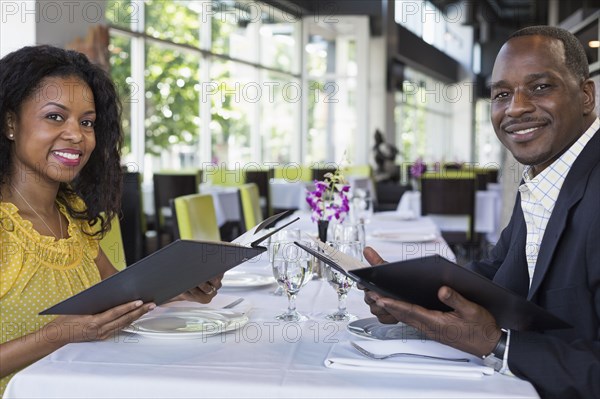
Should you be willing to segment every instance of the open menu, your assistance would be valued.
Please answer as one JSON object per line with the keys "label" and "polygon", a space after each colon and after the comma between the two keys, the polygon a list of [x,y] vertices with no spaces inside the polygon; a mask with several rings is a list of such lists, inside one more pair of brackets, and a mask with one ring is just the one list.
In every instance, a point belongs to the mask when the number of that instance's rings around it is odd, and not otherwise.
{"label": "open menu", "polygon": [[298,217],[276,228],[271,227],[291,214],[291,210],[270,217],[230,243],[186,240],[177,240],[93,286],[41,312],[40,315],[61,314],[95,314],[105,311],[121,304],[136,300],[155,303],[160,305],[182,293],[201,284],[266,251],[260,244],[269,237],[299,219]]}
{"label": "open menu", "polygon": [[493,315],[500,327],[516,330],[540,330],[570,328],[569,324],[537,305],[472,271],[437,255],[384,264],[373,267],[367,265],[321,242],[317,242],[319,250],[312,249],[299,243],[295,243],[311,254],[368,289],[372,290],[388,297],[416,304],[431,310],[450,311],[450,308],[439,300],[437,294],[440,287],[445,285],[454,289],[467,299],[484,307]]}

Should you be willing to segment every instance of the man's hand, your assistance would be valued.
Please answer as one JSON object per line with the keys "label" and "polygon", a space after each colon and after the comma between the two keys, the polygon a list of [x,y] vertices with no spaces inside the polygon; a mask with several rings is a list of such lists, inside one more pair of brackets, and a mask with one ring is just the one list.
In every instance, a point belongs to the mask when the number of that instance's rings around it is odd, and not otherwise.
{"label": "man's hand", "polygon": [[374,307],[382,314],[386,313],[397,320],[401,321],[420,330],[431,339],[477,356],[489,355],[495,347],[501,335],[501,331],[492,315],[484,308],[467,300],[451,288],[444,286],[437,291],[439,300],[453,309],[453,311],[445,312],[429,310],[417,305],[380,296],[373,292],[366,292],[370,300],[376,302]]}
{"label": "man's hand", "polygon": [[[385,309],[377,305],[376,300],[371,297],[374,295],[379,298],[375,293],[358,284],[358,288],[364,291],[364,300],[369,306],[371,313],[376,316],[381,323],[390,324],[395,324],[399,321]],[[384,259],[371,247],[365,247],[363,254],[365,258],[369,263],[370,265],[375,266],[386,263]]]}

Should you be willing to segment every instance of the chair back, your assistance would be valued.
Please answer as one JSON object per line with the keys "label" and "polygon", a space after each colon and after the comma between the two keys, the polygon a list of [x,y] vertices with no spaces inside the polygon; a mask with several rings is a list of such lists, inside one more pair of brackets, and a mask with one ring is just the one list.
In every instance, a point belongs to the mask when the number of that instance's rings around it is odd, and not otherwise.
{"label": "chair back", "polygon": [[155,227],[157,234],[157,244],[158,248],[162,248],[162,234],[166,233],[174,240],[173,227],[174,222],[171,213],[170,201],[171,199],[185,195],[198,193],[200,183],[203,173],[199,170],[194,172],[163,172],[155,173],[153,177],[154,191]]}
{"label": "chair back", "polygon": [[245,173],[245,183],[255,183],[258,187],[261,204],[262,213],[264,218],[271,216],[273,214],[270,191],[270,179],[273,178],[273,172],[272,168],[267,170],[247,170]]}
{"label": "chair back", "polygon": [[457,173],[451,173],[449,176],[447,172],[438,173],[432,172],[425,173],[421,178],[421,207],[423,215],[463,215],[468,216],[468,230],[463,234],[456,235],[447,241],[452,244],[457,243],[457,244],[470,243],[475,240],[475,231],[474,227],[475,217],[475,206],[476,184],[475,174],[467,172],[457,171]]}
{"label": "chair back", "polygon": [[312,180],[322,181],[325,179],[325,175],[328,173],[335,173],[337,169],[336,167],[330,166],[325,166],[321,167],[313,167],[312,170]]}
{"label": "chair back", "polygon": [[100,247],[114,267],[119,271],[125,269],[127,264],[126,260],[124,247],[122,238],[122,234],[119,221],[118,216],[114,216],[110,223],[111,228],[100,241]]}
{"label": "chair back", "polygon": [[247,231],[256,225],[263,221],[262,212],[260,206],[260,199],[258,186],[254,183],[247,183],[239,187],[240,200],[242,213],[242,227],[244,231]]}
{"label": "chair back", "polygon": [[120,225],[122,233],[125,253],[125,257],[131,265],[144,257],[146,253],[145,234],[147,229],[146,218],[143,209],[142,180],[142,175],[137,172],[124,172],[123,177],[123,185],[121,201],[121,215]]}
{"label": "chair back", "polygon": [[217,221],[215,208],[212,195],[210,194],[193,194],[179,197],[172,200],[176,222],[176,237],[183,239],[207,241],[221,241],[221,237],[219,227]]}

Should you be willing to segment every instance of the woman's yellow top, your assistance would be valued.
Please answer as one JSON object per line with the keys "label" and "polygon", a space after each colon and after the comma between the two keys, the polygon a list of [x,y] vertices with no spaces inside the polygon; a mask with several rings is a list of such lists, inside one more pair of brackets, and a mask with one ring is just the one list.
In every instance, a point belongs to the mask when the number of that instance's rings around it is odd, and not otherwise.
{"label": "woman's yellow top", "polygon": [[[54,316],[38,316],[39,312],[99,282],[101,277],[94,261],[98,254],[98,239],[85,234],[83,230],[90,231],[89,223],[71,218],[65,207],[59,204],[60,211],[68,220],[68,238],[57,240],[53,237],[40,235],[33,227],[30,221],[22,219],[15,204],[0,201],[0,344],[36,331],[56,317]],[[0,397],[3,393],[12,374],[0,380]],[[80,198],[73,202],[74,208],[80,209],[85,205]],[[57,339],[57,337],[39,337],[43,339]]]}

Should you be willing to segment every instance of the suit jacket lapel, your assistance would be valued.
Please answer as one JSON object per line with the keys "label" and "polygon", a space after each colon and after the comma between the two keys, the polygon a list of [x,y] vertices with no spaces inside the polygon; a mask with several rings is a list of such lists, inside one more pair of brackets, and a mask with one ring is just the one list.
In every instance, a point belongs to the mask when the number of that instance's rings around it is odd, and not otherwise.
{"label": "suit jacket lapel", "polygon": [[573,165],[563,184],[558,198],[551,216],[546,227],[544,235],[542,240],[530,289],[528,295],[529,301],[535,295],[550,265],[554,252],[567,223],[570,208],[574,206],[582,197],[586,188],[589,174],[594,166],[599,160],[600,133],[596,132],[581,153]]}

